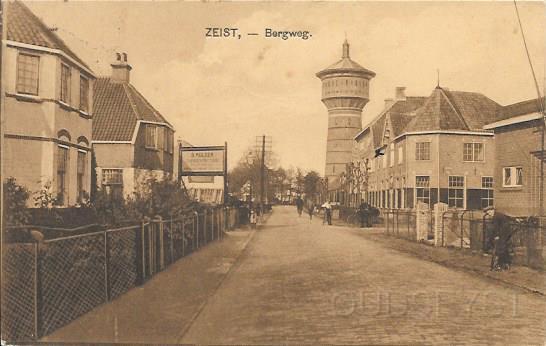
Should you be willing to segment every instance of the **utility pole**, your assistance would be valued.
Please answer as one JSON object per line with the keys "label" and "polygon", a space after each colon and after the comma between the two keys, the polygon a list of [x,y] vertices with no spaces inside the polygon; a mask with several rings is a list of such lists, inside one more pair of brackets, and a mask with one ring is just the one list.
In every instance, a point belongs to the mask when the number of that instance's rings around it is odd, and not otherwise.
{"label": "utility pole", "polygon": [[266,191],[266,171],[267,165],[266,156],[270,153],[271,149],[272,143],[271,137],[264,135],[260,136],[256,136],[255,149],[255,155],[260,158],[260,190],[259,203],[262,208],[265,203]]}
{"label": "utility pole", "polygon": [[5,206],[3,202],[4,190],[3,186],[4,178],[4,154],[5,150],[4,135],[4,128],[6,115],[5,112],[5,103],[4,76],[5,62],[3,58],[5,53],[5,47],[4,45],[7,39],[7,19],[8,1],[1,1],[0,4],[0,200],[0,241],[3,242],[3,232],[4,218],[3,220]]}
{"label": "utility pole", "polygon": [[260,176],[261,182],[260,180],[261,185],[260,206],[260,207],[263,213],[263,211],[265,186],[265,135],[263,135],[262,138],[261,162],[261,169]]}
{"label": "utility pole", "polygon": [[224,163],[223,161],[224,167],[224,175],[223,180],[224,184],[224,193],[223,200],[224,206],[227,205],[228,201],[229,194],[228,191],[228,172],[227,161],[227,157],[228,151],[227,153],[228,147],[227,142],[225,142],[224,145]]}
{"label": "utility pole", "polygon": [[546,112],[544,109],[544,103],[540,98],[539,100],[542,104],[542,129],[540,137],[541,147],[540,153],[538,156],[540,160],[540,190],[539,194],[540,212],[540,216],[542,217],[546,216],[544,213],[544,160],[546,160],[546,156],[544,152],[544,140],[546,129]]}
{"label": "utility pole", "polygon": [[544,198],[544,187],[545,171],[544,162],[546,158],[544,153],[545,147],[546,118],[545,103],[542,99],[539,86],[533,66],[530,54],[528,49],[526,40],[516,0],[514,0],[514,6],[520,30],[523,43],[530,68],[536,90],[538,98],[538,107],[540,111],[542,116],[541,133],[541,145],[540,143],[541,150],[538,156],[540,160],[540,180],[539,189],[540,187],[539,196],[539,213],[541,217],[545,217]]}

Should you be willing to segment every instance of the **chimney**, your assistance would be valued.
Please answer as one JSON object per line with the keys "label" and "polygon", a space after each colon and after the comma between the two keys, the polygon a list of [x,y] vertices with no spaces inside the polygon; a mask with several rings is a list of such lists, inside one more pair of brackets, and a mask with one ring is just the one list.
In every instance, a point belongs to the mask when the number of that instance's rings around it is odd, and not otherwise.
{"label": "chimney", "polygon": [[384,108],[386,109],[392,106],[395,102],[396,101],[391,98],[388,98],[384,100],[385,104]]}
{"label": "chimney", "polygon": [[395,100],[397,101],[406,100],[406,98],[405,91],[406,87],[396,87],[395,90]]}
{"label": "chimney", "polygon": [[130,72],[132,68],[127,62],[127,53],[116,53],[116,61],[111,64],[112,68],[112,72],[111,77],[112,81],[117,82],[123,82],[130,83]]}

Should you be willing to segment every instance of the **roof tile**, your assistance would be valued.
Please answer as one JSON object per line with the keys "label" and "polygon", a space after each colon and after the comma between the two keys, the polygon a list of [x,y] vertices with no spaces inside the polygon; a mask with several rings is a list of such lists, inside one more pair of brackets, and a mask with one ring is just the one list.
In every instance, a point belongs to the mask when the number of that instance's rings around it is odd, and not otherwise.
{"label": "roof tile", "polygon": [[97,79],[95,84],[94,99],[93,140],[100,141],[131,141],[134,130],[138,120],[156,122],[171,126],[159,112],[153,108],[149,102],[130,84],[125,82],[115,82],[108,78],[103,77]]}
{"label": "roof tile", "polygon": [[20,1],[8,2],[7,9],[7,40],[53,49],[59,49],[89,70],[89,66],[82,60],[65,44],[63,40],[46,26],[43,21],[38,18],[29,8]]}
{"label": "roof tile", "polygon": [[495,119],[497,113],[500,107],[496,102],[479,93],[455,91],[451,91],[437,87],[427,99],[423,107],[418,110],[414,118],[407,126],[405,130],[407,132],[439,130],[465,130],[474,131],[481,130],[486,123],[491,119]]}
{"label": "roof tile", "polygon": [[497,114],[497,118],[489,122],[493,122],[507,119],[518,116],[523,115],[539,112],[544,110],[545,106],[546,98],[542,97],[524,101],[502,107]]}

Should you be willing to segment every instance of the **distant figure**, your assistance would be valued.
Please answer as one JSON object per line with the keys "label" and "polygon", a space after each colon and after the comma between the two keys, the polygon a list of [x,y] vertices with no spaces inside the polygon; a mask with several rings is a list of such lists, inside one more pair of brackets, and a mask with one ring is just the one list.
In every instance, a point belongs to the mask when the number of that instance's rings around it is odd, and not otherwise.
{"label": "distant figure", "polygon": [[304,204],[302,199],[299,196],[296,201],[297,211],[300,217],[301,217],[303,210],[303,204]]}
{"label": "distant figure", "polygon": [[325,210],[325,218],[328,224],[328,225],[332,225],[332,206],[330,203],[330,201],[326,201],[322,206]]}
{"label": "distant figure", "polygon": [[366,227],[371,227],[370,218],[370,206],[366,203],[363,201],[360,205],[358,210],[358,214],[360,221],[360,226],[361,228]]}
{"label": "distant figure", "polygon": [[308,210],[310,221],[312,220],[313,215],[315,211],[315,207],[312,203],[308,208]]}
{"label": "distant figure", "polygon": [[252,229],[256,228],[257,221],[257,217],[256,213],[254,209],[253,208],[250,212],[250,224]]}
{"label": "distant figure", "polygon": [[499,213],[495,213],[493,217],[494,233],[494,237],[492,240],[492,249],[491,270],[509,270],[512,263],[512,250],[513,252],[512,235],[513,219],[512,219],[506,215]]}

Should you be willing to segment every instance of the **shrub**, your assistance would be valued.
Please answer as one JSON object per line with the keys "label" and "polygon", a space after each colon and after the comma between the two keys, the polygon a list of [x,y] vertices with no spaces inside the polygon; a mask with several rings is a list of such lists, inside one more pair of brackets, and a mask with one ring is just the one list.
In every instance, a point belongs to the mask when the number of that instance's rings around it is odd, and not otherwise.
{"label": "shrub", "polygon": [[34,193],[34,205],[38,208],[51,209],[55,206],[59,206],[59,201],[56,195],[53,193],[51,181],[47,181],[41,185],[40,190]]}
{"label": "shrub", "polygon": [[148,177],[135,193],[131,197],[127,199],[126,204],[128,216],[140,218],[147,217],[154,218],[152,217],[160,216],[164,218],[181,216],[186,211],[192,207],[193,203],[188,197],[185,190],[180,187],[177,182],[170,179],[168,177],[163,180],[158,181],[155,177]]}
{"label": "shrub", "polygon": [[3,198],[4,212],[3,218],[6,225],[22,225],[28,223],[29,219],[29,213],[27,207],[27,203],[30,193],[24,186],[18,185],[15,178],[9,177],[3,184],[4,194]]}

